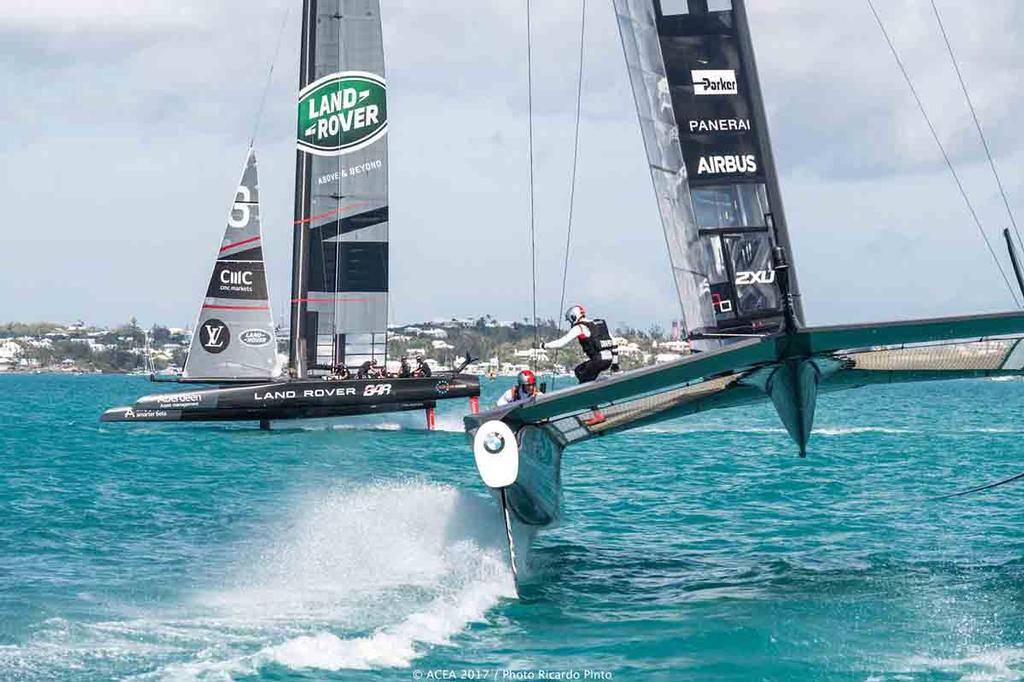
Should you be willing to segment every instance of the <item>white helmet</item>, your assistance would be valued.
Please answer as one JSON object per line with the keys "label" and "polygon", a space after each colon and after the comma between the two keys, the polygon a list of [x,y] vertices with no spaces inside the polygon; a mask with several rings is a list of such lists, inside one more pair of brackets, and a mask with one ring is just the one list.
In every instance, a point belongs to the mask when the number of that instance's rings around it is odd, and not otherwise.
{"label": "white helmet", "polygon": [[566,311],[565,316],[566,321],[568,321],[570,325],[576,325],[581,319],[585,317],[586,312],[583,306],[578,304],[571,307]]}

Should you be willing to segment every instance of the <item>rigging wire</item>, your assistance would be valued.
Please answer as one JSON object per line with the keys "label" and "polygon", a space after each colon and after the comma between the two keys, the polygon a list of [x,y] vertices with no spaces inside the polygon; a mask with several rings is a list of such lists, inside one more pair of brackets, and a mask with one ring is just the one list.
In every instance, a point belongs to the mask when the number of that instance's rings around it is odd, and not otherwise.
{"label": "rigging wire", "polygon": [[250,148],[252,148],[261,122],[267,96],[270,88],[275,66],[278,60],[279,52],[290,12],[292,3],[286,2],[285,12],[279,29],[274,51],[265,83],[263,89],[258,107],[255,121],[249,143]]}
{"label": "rigging wire", "polygon": [[930,498],[926,501],[943,501],[993,489],[997,487],[1024,479],[1024,472],[1023,472],[998,481],[947,494]]}
{"label": "rigging wire", "polygon": [[1021,240],[1021,236],[1000,176],[998,172],[987,140],[972,100],[968,92],[963,76],[956,59],[946,29],[934,0],[931,0],[931,5],[960,85],[964,95],[986,154],[987,159],[994,176],[1012,226],[1019,242],[1024,244]]}
{"label": "rigging wire", "polygon": [[[561,317],[565,309],[568,267],[569,263],[574,212],[575,193],[578,163],[580,128],[583,78],[586,17],[586,0],[582,0],[581,7],[581,12],[576,100],[572,167],[569,192],[569,202],[566,239],[563,263],[561,290],[559,306],[556,312],[557,327],[561,328]],[[555,386],[555,378],[551,377],[552,390]],[[555,353],[556,359],[560,352],[556,349]]]}
{"label": "rigging wire", "polygon": [[557,315],[561,316],[565,306],[565,300],[573,223],[575,195],[578,161],[583,77],[584,61],[584,44],[586,20],[586,0],[582,0],[580,31],[579,59],[577,85],[575,116],[573,156],[569,196],[569,202],[566,239],[563,266],[560,302]]}
{"label": "rigging wire", "polygon": [[[534,152],[532,67],[531,0],[526,0],[526,18],[528,89],[528,135],[529,157],[529,206],[532,288],[532,304],[534,343],[534,350],[539,346],[539,335],[537,309],[536,239],[534,192]],[[537,360],[535,351],[531,356],[531,367],[536,370]]]}
{"label": "rigging wire", "polygon": [[903,62],[900,57],[890,36],[886,29],[882,20],[871,0],[866,0],[869,7],[895,60],[905,79],[934,140],[939,148],[946,165],[953,177],[961,195],[980,234],[1015,304],[1020,308],[1021,304],[1008,278],[969,198],[962,182],[924,106],[921,98]]}

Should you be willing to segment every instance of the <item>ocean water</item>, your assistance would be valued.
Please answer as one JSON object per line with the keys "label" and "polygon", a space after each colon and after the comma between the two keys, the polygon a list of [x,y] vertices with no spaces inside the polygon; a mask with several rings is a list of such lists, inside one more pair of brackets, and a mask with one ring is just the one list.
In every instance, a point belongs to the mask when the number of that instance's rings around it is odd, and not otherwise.
{"label": "ocean water", "polygon": [[[971,381],[869,388],[822,397],[808,459],[800,460],[769,408],[707,414],[570,448],[564,458],[565,522],[537,536],[527,554],[520,597],[515,598],[497,505],[478,482],[454,404],[439,417],[443,432],[420,432],[421,415],[402,415],[372,430],[294,423],[266,434],[249,425],[100,425],[99,412],[154,388],[138,377],[70,376],[2,376],[0,380],[0,680],[321,680],[530,679],[560,671],[570,679],[661,680],[1010,680],[1024,677],[1024,487],[1009,486],[956,501],[933,502],[928,497],[1024,471],[1024,382]],[[486,398],[495,398],[505,384],[485,381]]]}

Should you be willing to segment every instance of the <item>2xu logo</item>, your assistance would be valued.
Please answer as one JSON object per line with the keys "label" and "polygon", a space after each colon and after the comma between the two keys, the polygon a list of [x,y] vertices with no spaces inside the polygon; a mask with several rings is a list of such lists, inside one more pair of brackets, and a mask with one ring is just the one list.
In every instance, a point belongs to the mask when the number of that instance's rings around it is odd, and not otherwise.
{"label": "2xu logo", "polygon": [[227,349],[230,343],[230,332],[228,326],[222,321],[216,318],[212,318],[202,323],[199,331],[200,335],[200,343],[203,349],[212,354],[218,354]]}
{"label": "2xu logo", "polygon": [[241,343],[246,346],[255,348],[269,345],[273,339],[272,335],[266,331],[261,329],[250,329],[242,332],[239,336]]}
{"label": "2xu logo", "polygon": [[735,285],[741,285],[766,284],[771,284],[775,282],[775,270],[763,270],[761,271],[738,271],[736,274]]}
{"label": "2xu logo", "polygon": [[386,88],[384,79],[376,74],[360,71],[347,71],[328,75],[310,84],[299,93],[297,143],[299,148],[310,153],[323,156],[333,156],[347,154],[372,144],[386,133],[387,121]]}

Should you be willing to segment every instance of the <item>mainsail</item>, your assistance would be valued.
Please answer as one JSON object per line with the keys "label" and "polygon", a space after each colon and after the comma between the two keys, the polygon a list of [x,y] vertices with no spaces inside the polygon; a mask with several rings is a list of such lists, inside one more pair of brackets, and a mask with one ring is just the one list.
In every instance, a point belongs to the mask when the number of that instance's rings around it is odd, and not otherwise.
{"label": "mainsail", "polygon": [[228,221],[194,332],[182,379],[188,380],[237,380],[269,378],[277,373],[277,345],[270,307],[261,240],[261,229],[256,154],[250,149],[229,215]]}
{"label": "mainsail", "polygon": [[[730,0],[615,0],[614,4],[643,137],[687,331],[697,348],[706,350],[747,335],[773,333],[782,328],[784,302],[772,258],[776,244],[791,254],[744,8]],[[800,302],[794,274],[789,277],[796,321],[801,321]]]}
{"label": "mainsail", "polygon": [[385,359],[388,309],[388,244],[387,103],[379,0],[304,0],[298,107],[296,185],[294,230],[290,365],[295,376],[306,376],[308,371],[339,365],[357,365],[368,359]]}

